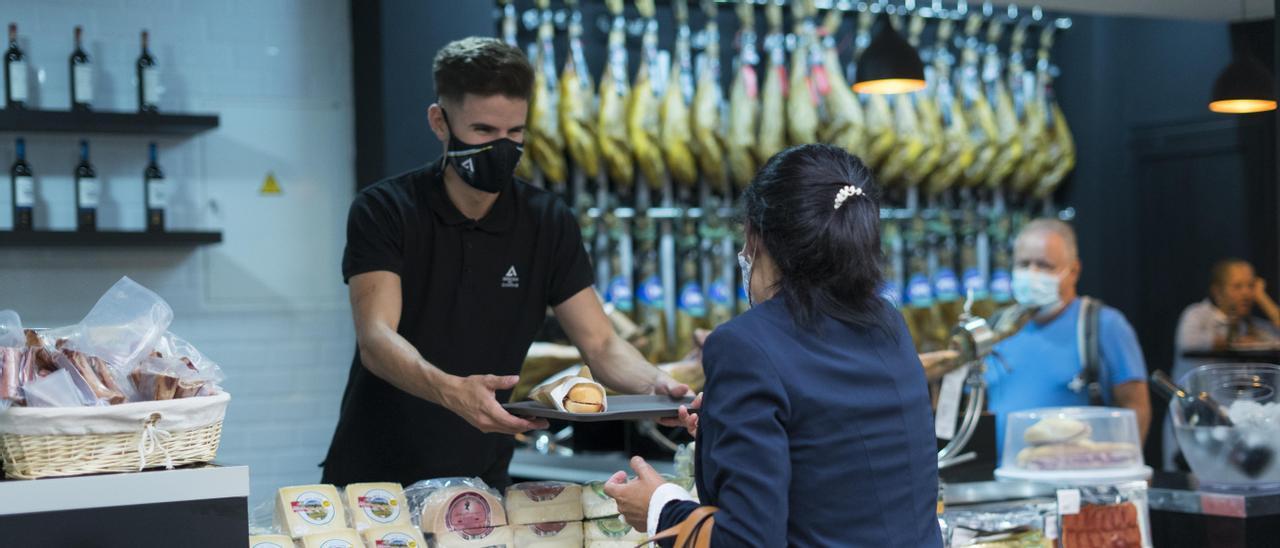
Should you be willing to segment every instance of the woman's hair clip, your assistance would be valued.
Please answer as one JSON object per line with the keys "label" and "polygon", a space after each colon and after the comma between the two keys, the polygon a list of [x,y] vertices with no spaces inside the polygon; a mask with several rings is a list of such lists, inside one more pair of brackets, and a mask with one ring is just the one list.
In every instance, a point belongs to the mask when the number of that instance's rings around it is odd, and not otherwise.
{"label": "woman's hair clip", "polygon": [[840,190],[835,198],[834,205],[834,209],[839,209],[848,198],[855,196],[863,196],[864,194],[863,190],[859,187],[852,185],[847,185]]}

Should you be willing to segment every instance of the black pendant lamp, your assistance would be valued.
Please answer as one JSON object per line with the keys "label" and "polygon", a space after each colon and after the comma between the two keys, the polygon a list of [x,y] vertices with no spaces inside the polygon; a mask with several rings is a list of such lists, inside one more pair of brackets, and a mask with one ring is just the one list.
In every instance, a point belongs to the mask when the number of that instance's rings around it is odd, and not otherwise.
{"label": "black pendant lamp", "polygon": [[856,80],[852,87],[855,92],[873,94],[893,94],[917,91],[926,88],[923,64],[917,50],[894,29],[886,13],[881,12],[875,25],[879,27],[857,64]]}
{"label": "black pendant lamp", "polygon": [[[1214,82],[1209,109],[1214,112],[1233,114],[1255,113],[1276,110],[1277,106],[1274,78],[1272,72],[1250,53],[1248,45],[1241,31],[1237,27],[1231,30],[1233,59],[1231,63],[1222,71]],[[1241,11],[1241,20],[1247,19],[1246,6],[1242,0]]]}
{"label": "black pendant lamp", "polygon": [[1214,112],[1236,114],[1261,112],[1275,110],[1277,105],[1274,83],[1272,73],[1255,58],[1246,52],[1242,51],[1235,55],[1235,59],[1223,70],[1214,83],[1209,109]]}

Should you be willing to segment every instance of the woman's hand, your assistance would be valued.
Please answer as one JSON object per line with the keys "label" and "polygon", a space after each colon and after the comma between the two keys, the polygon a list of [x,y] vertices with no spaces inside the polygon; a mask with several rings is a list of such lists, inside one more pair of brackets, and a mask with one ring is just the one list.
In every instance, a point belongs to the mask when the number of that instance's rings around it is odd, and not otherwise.
{"label": "woman's hand", "polygon": [[697,436],[699,418],[697,414],[690,413],[690,409],[701,409],[703,393],[698,393],[692,403],[687,407],[683,405],[678,409],[679,417],[674,419],[670,418],[658,420],[659,424],[669,427],[684,427],[695,439]]}
{"label": "woman's hand", "polygon": [[637,473],[637,478],[628,482],[627,473],[620,471],[614,474],[606,483],[604,487],[605,493],[616,501],[621,514],[627,523],[640,532],[647,532],[647,521],[650,501],[654,493],[665,481],[658,472],[654,469],[642,458],[637,456],[630,460],[631,468]]}

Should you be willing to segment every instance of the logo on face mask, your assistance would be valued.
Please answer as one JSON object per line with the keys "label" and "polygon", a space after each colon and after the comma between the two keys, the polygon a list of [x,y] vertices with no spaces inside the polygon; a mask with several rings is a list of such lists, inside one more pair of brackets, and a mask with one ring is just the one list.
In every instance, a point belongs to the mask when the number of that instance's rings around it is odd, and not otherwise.
{"label": "logo on face mask", "polygon": [[462,168],[469,172],[475,172],[474,160],[471,158],[469,158],[460,163]]}

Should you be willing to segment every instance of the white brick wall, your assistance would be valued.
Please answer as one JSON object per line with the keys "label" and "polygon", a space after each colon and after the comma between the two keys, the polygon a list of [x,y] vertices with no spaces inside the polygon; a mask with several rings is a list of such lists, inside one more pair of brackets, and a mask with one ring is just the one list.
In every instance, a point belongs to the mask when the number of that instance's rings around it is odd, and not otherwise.
{"label": "white brick wall", "polygon": [[[40,108],[65,109],[68,97],[67,66],[74,24],[84,25],[86,47],[95,65],[95,106],[106,111],[135,109],[134,68],[141,28],[151,30],[152,51],[162,68],[162,110],[219,113],[222,127],[195,138],[159,138],[160,163],[173,187],[170,227],[223,229],[224,244],[199,249],[0,249],[0,308],[16,308],[30,325],[52,326],[76,322],[113,281],[126,274],[162,294],[176,310],[174,329],[223,365],[232,399],[219,459],[251,466],[254,498],[269,497],[277,486],[318,481],[318,468],[331,435],[354,346],[340,265],[346,211],[355,185],[349,18],[347,0],[0,0],[1,23],[16,22],[32,67],[33,103]],[[104,228],[140,230],[143,226],[141,178],[148,138],[90,136],[92,159],[105,188],[99,223]],[[72,174],[78,135],[27,135],[28,160],[36,173],[41,212],[36,221],[45,228],[69,229],[73,226]],[[8,175],[0,183],[0,229],[12,226]],[[284,190],[283,196],[263,197],[257,193],[267,171],[274,171]],[[0,165],[7,169],[13,158],[12,135],[0,135]]]}

